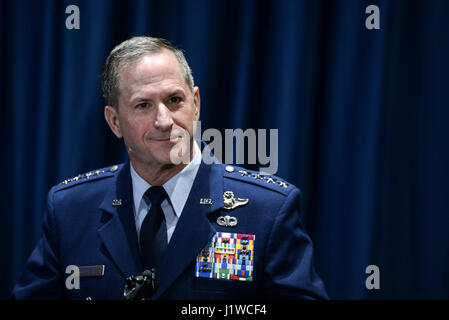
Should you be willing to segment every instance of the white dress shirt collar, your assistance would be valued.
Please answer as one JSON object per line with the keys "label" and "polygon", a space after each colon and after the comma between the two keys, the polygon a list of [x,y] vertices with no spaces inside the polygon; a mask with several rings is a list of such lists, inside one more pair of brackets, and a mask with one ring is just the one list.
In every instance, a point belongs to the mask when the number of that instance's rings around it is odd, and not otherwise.
{"label": "white dress shirt collar", "polygon": [[[196,142],[194,142],[194,156],[191,162],[182,170],[164,184],[163,186],[168,195],[169,199],[174,211],[175,215],[179,218],[185,205],[194,181],[201,163],[201,151]],[[141,201],[146,201],[142,199],[144,194],[151,186],[151,185],[142,178],[135,170],[130,161],[130,167],[132,182],[134,207],[135,213],[141,205]]]}

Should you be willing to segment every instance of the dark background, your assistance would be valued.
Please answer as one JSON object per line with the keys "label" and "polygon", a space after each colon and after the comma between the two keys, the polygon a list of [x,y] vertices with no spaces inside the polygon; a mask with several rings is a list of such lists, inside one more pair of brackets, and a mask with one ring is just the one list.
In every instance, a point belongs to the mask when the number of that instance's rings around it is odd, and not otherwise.
{"label": "dark background", "polygon": [[[304,220],[316,248],[315,265],[333,299],[388,299],[449,298],[449,168],[449,80],[449,1],[352,0],[344,1],[228,1],[155,1],[71,0],[67,1],[0,1],[1,121],[1,243],[0,298],[7,298],[31,251],[39,239],[47,191],[52,185],[83,172],[122,162],[126,157],[121,141],[117,141],[104,122],[100,75],[105,58],[114,46],[131,36],[148,35],[167,38],[185,51],[201,93],[201,119],[203,128],[279,129],[279,175],[302,189],[304,197]],[[381,30],[367,30],[365,9],[370,3],[380,7]],[[367,290],[365,268],[372,263],[380,267],[380,290]],[[73,3],[80,8],[80,30],[67,30],[65,8]]]}

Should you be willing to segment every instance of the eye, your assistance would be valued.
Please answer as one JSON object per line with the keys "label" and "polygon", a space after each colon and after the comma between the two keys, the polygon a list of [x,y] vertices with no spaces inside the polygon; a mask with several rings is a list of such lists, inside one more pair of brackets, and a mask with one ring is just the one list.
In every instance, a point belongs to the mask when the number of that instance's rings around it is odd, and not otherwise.
{"label": "eye", "polygon": [[141,103],[137,105],[136,104],[136,109],[144,109],[148,107],[148,103]]}
{"label": "eye", "polygon": [[170,97],[169,101],[171,102],[169,103],[176,104],[177,104],[181,102],[181,98],[177,96],[172,96],[174,97]]}

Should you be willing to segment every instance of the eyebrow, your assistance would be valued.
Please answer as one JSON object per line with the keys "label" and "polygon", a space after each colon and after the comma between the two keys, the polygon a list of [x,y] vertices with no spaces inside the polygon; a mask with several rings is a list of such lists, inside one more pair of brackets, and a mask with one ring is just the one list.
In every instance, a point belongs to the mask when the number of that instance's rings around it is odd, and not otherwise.
{"label": "eyebrow", "polygon": [[177,89],[175,90],[171,93],[167,95],[170,97],[176,95],[183,95],[183,96],[185,95],[184,91],[180,89]]}
{"label": "eyebrow", "polygon": [[[130,101],[130,104],[133,105],[140,102],[147,102],[152,100],[151,98],[137,97]],[[167,97],[171,97],[176,95],[180,95],[185,96],[185,92],[181,89],[175,89],[175,90],[171,92],[166,95]]]}
{"label": "eyebrow", "polygon": [[137,103],[150,101],[152,99],[149,99],[141,97],[137,97],[135,98],[130,101],[130,105],[135,105]]}

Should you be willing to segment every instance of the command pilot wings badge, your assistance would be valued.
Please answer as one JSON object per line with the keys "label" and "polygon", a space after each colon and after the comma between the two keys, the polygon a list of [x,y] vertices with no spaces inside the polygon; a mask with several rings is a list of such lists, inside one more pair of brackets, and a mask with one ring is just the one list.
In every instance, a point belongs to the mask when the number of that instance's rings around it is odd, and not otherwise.
{"label": "command pilot wings badge", "polygon": [[224,206],[223,208],[227,210],[231,210],[236,208],[240,206],[246,205],[248,203],[249,199],[245,199],[237,198],[234,197],[234,193],[231,191],[225,191],[223,196],[224,200]]}

